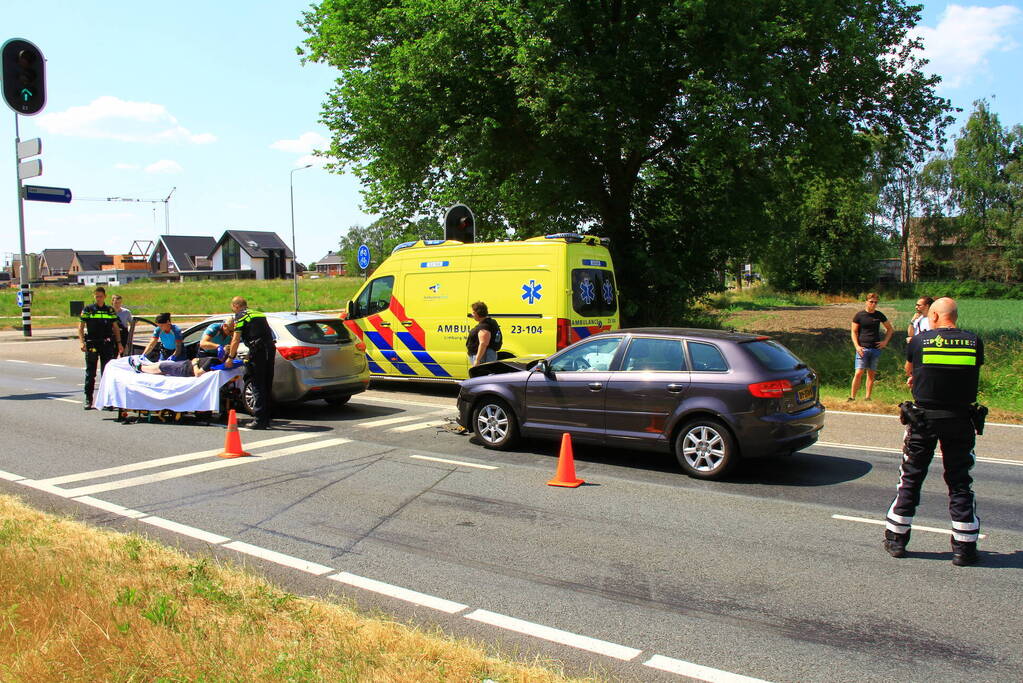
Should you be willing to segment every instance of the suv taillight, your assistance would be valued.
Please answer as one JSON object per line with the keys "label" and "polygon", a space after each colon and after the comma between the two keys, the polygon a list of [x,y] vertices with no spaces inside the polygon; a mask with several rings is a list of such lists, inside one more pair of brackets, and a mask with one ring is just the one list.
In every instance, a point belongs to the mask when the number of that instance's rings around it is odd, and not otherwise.
{"label": "suv taillight", "polygon": [[565,348],[571,344],[571,328],[569,319],[557,318],[557,326],[556,349],[559,350]]}
{"label": "suv taillight", "polygon": [[286,346],[277,348],[278,353],[287,360],[294,361],[309,357],[319,353],[319,348],[308,346]]}
{"label": "suv taillight", "polygon": [[773,381],[761,382],[748,385],[749,392],[755,397],[764,398],[780,398],[784,393],[793,391],[791,383],[787,380],[775,380]]}

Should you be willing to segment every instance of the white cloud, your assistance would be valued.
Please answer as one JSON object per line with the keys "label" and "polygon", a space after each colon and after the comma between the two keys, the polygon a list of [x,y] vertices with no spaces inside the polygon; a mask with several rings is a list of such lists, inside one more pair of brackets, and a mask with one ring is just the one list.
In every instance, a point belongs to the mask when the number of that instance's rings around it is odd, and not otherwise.
{"label": "white cloud", "polygon": [[1009,5],[993,7],[951,5],[946,6],[937,27],[919,26],[916,33],[924,42],[923,56],[931,61],[926,68],[942,77],[941,89],[954,89],[966,84],[988,70],[988,55],[994,52],[1008,52],[1017,48],[1018,44],[1013,38],[1010,30],[1020,19],[1023,14],[1019,8]]}
{"label": "white cloud", "polygon": [[141,167],[137,164],[119,162],[114,165],[114,169],[121,170],[128,170],[130,171],[137,170]]}
{"label": "white cloud", "polygon": [[296,139],[288,140],[279,140],[271,144],[270,148],[301,156],[293,164],[298,167],[310,164],[317,166],[323,166],[329,159],[315,156],[311,153],[316,150],[324,150],[329,148],[330,141],[318,133],[312,132],[306,132]]}
{"label": "white cloud", "polygon": [[153,174],[164,173],[180,173],[183,171],[183,167],[178,163],[172,160],[163,159],[155,162],[145,167],[145,172]]}
{"label": "white cloud", "polygon": [[194,134],[184,127],[160,104],[127,101],[111,96],[101,96],[87,105],[71,107],[63,112],[44,114],[38,117],[38,124],[49,133],[95,139],[111,139],[126,142],[160,143],[167,142],[206,144],[216,141],[216,137],[209,133]]}

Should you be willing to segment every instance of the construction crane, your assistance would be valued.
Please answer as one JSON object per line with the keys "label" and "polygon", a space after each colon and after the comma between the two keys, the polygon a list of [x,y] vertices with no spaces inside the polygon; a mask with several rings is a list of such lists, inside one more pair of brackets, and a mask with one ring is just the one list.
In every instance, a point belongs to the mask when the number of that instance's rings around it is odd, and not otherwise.
{"label": "construction crane", "polygon": [[169,202],[176,189],[175,185],[165,199],[153,199],[135,198],[117,197],[95,198],[89,197],[75,198],[76,201],[92,201],[123,202],[148,203],[155,204],[164,203],[165,212],[165,234],[170,235]]}

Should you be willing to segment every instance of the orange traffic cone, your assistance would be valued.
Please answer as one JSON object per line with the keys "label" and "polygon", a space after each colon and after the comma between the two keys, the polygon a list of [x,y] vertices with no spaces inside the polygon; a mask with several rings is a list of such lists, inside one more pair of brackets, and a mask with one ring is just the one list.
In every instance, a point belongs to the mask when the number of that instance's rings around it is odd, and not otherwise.
{"label": "orange traffic cone", "polygon": [[575,472],[573,451],[571,441],[571,437],[569,433],[563,433],[563,435],[556,474],[554,478],[548,482],[548,486],[573,487],[577,487],[586,482],[577,478]]}
{"label": "orange traffic cone", "polygon": [[223,458],[234,458],[244,456],[250,456],[251,454],[242,450],[242,446],[240,436],[237,425],[236,410],[230,409],[229,414],[224,450],[217,456]]}

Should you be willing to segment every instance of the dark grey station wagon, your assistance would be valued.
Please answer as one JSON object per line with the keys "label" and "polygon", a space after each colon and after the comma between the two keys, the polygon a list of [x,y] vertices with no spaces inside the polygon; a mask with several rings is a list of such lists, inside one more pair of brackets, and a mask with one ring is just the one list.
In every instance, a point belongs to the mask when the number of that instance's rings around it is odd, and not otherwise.
{"label": "dark grey station wagon", "polygon": [[630,448],[672,451],[683,469],[694,478],[720,479],[739,459],[790,454],[814,444],[823,425],[825,408],[819,402],[817,374],[781,344],[768,337],[712,330],[673,328],[635,328],[595,334],[543,360],[504,360],[472,368],[470,378],[462,382],[458,399],[459,421],[488,448],[507,449],[521,436],[557,439],[567,431],[574,440]]}

